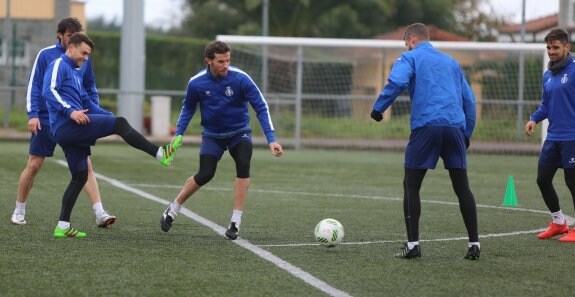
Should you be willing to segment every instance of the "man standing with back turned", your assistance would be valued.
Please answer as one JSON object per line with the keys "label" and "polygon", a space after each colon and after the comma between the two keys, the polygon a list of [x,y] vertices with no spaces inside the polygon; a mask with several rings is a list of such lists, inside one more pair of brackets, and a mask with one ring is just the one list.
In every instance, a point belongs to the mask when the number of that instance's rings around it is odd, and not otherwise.
{"label": "man standing with back turned", "polygon": [[[46,157],[52,157],[56,146],[56,140],[52,137],[49,122],[49,117],[45,99],[42,95],[44,74],[48,65],[65,53],[70,37],[74,33],[82,31],[82,26],[76,18],[64,18],[57,25],[57,36],[58,40],[56,44],[40,50],[36,58],[30,75],[26,97],[26,106],[28,114],[28,129],[31,133],[28,162],[19,179],[16,206],[11,219],[12,223],[18,225],[26,225],[25,214],[25,206],[36,176],[42,167]],[[96,216],[96,222],[99,227],[105,227],[115,223],[116,217],[107,213],[103,207],[96,178],[93,172],[91,162],[88,158],[88,178],[84,190],[91,201],[93,210]],[[82,79],[82,86],[93,103],[99,106],[99,98],[95,83],[95,79],[90,59],[78,70]]]}
{"label": "man standing with back turned", "polygon": [[443,159],[445,167],[449,172],[453,188],[458,198],[461,212],[469,236],[468,249],[464,259],[475,260],[479,259],[480,249],[475,199],[470,189],[467,174],[466,151],[475,126],[475,98],[461,70],[460,66],[452,57],[435,49],[429,42],[429,32],[424,24],[414,23],[406,28],[404,40],[408,50],[399,57],[393,67],[387,83],[374,104],[371,117],[378,122],[383,119],[383,113],[406,88],[411,99],[411,135],[405,152],[404,199],[404,215],[407,232],[408,242],[404,244],[403,250],[395,256],[408,259],[422,256],[419,244],[420,190],[427,169],[435,169],[439,156]]}
{"label": "man standing with back turned", "polygon": [[544,232],[537,235],[538,239],[548,239],[558,235],[568,233],[558,240],[562,242],[575,242],[575,229],[569,229],[566,219],[560,208],[559,199],[553,185],[553,178],[559,168],[564,168],[564,180],[572,196],[574,205],[575,202],[575,137],[575,61],[569,52],[570,46],[568,33],[562,29],[554,29],[544,38],[547,45],[547,53],[549,57],[548,70],[544,73],[542,81],[543,85],[541,104],[537,111],[530,116],[530,120],[525,124],[525,133],[531,137],[535,131],[536,124],[545,119],[549,120],[547,135],[540,153],[538,164],[537,182],[546,205],[549,209],[552,221]]}

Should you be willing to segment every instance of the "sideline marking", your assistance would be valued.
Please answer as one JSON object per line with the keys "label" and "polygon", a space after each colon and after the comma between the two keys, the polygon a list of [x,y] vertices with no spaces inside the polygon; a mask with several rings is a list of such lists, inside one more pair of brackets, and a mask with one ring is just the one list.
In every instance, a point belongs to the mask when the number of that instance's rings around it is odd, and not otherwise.
{"label": "sideline marking", "polygon": [[[268,261],[314,287],[332,296],[352,297],[347,293],[335,288],[315,277],[309,273],[294,265],[251,243],[239,237],[238,239],[230,241],[252,252],[258,256]],[[168,206],[171,202],[128,185],[118,180],[104,176],[98,173],[94,172],[96,177],[109,183],[113,186],[155,202]],[[213,230],[218,234],[225,238],[225,228],[207,219],[182,206],[180,213],[205,226]],[[67,163],[62,160],[54,160],[59,164],[67,167]]]}

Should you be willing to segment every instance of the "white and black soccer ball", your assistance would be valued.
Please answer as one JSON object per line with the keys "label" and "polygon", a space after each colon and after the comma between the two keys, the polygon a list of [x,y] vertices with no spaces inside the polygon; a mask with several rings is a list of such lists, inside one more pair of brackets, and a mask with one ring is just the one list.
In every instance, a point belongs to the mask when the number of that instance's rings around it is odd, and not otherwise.
{"label": "white and black soccer ball", "polygon": [[329,247],[333,247],[338,244],[341,243],[344,237],[344,229],[342,224],[338,221],[334,219],[328,218],[321,221],[316,225],[314,233],[317,240],[323,245]]}

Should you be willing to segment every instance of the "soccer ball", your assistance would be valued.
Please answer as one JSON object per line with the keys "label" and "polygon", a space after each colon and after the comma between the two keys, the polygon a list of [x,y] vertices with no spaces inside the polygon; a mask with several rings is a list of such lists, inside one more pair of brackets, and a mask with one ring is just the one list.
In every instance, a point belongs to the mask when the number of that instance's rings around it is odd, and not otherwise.
{"label": "soccer ball", "polygon": [[333,247],[338,244],[343,240],[344,236],[344,229],[341,223],[334,219],[328,218],[321,221],[316,225],[314,234],[317,240],[323,245],[329,247]]}

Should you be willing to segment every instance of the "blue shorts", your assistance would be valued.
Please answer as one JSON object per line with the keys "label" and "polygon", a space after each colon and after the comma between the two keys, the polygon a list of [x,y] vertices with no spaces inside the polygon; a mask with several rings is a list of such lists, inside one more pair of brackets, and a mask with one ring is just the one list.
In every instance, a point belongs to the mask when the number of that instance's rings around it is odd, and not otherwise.
{"label": "blue shorts", "polygon": [[71,120],[59,127],[56,133],[55,137],[57,141],[63,148],[67,146],[91,146],[95,144],[97,139],[114,134],[116,120],[116,116],[97,114],[88,114],[90,121],[87,125],[79,125]]}
{"label": "blue shorts", "polygon": [[55,149],[57,143],[55,138],[52,135],[51,130],[49,124],[42,124],[42,129],[37,131],[37,135],[31,134],[29,150],[29,154],[31,155],[43,157],[52,157],[54,153]]}
{"label": "blue shorts", "polygon": [[439,158],[442,157],[445,169],[466,169],[467,165],[466,160],[466,152],[465,139],[462,130],[454,127],[440,126],[426,126],[412,131],[406,150],[404,167],[410,169],[435,169]]}
{"label": "blue shorts", "polygon": [[538,165],[551,166],[559,168],[575,168],[575,141],[555,141],[545,140],[539,157]]}
{"label": "blue shorts", "polygon": [[200,148],[200,155],[211,155],[217,157],[219,161],[226,149],[230,149],[240,143],[245,141],[251,143],[252,143],[251,133],[241,132],[231,137],[227,138],[220,139],[206,136],[202,136],[202,142]]}
{"label": "blue shorts", "polygon": [[60,127],[56,132],[55,137],[58,143],[62,148],[65,154],[70,172],[74,174],[87,169],[87,160],[91,153],[90,147],[96,143],[97,139],[114,134],[116,118],[115,116],[96,114],[89,114],[90,123],[86,125],[77,125],[74,121],[70,121]]}

